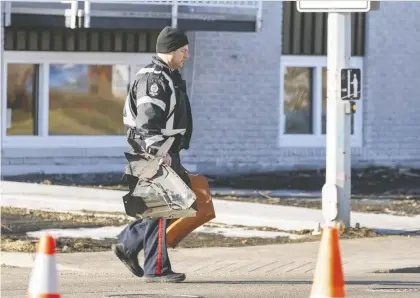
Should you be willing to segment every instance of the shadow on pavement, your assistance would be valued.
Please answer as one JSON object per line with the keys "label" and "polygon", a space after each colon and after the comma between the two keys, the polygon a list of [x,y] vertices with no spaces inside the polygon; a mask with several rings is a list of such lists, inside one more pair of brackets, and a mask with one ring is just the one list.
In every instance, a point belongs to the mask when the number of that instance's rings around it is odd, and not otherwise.
{"label": "shadow on pavement", "polygon": [[202,296],[182,295],[173,295],[167,296],[169,295],[153,294],[124,294],[120,295],[119,294],[115,295],[109,295],[104,297],[114,297],[125,298],[136,297],[141,298],[139,297],[148,298],[146,297],[154,298],[158,297],[171,298],[182,298],[180,297],[187,298],[185,297],[194,298],[205,298]]}
{"label": "shadow on pavement", "polygon": [[[233,281],[224,280],[216,281],[185,281],[182,283],[197,284],[225,284],[229,285],[234,284],[256,284],[254,285],[270,284],[274,285],[278,284],[282,284],[287,285],[287,284],[294,285],[311,285],[313,281],[301,280],[259,280],[251,281],[247,280],[239,281],[241,280]],[[345,281],[345,285],[366,285],[399,286],[416,286],[420,287],[420,282],[400,281],[373,280],[361,281],[353,281]]]}
{"label": "shadow on pavement", "polygon": [[420,273],[420,266],[416,266],[414,267],[408,267],[400,268],[385,270],[379,270],[373,272],[375,273],[409,273],[413,274]]}

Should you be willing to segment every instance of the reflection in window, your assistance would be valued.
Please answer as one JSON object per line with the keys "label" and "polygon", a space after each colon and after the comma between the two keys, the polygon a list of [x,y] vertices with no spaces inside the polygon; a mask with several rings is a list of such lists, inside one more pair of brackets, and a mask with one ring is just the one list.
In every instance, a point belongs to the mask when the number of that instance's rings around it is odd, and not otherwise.
{"label": "reflection in window", "polygon": [[[326,108],[327,100],[327,68],[323,67],[325,68],[322,68],[322,115],[321,119],[322,123],[322,134],[326,134],[326,130],[327,112],[327,106]],[[354,132],[354,114],[351,114],[351,133],[353,136]]]}
{"label": "reflection in window", "polygon": [[7,64],[7,117],[6,121],[7,135],[35,135],[36,127],[35,123],[36,107],[36,100],[34,84],[36,72],[36,67],[32,64]]}
{"label": "reflection in window", "polygon": [[313,129],[312,126],[312,68],[294,67],[288,67],[285,69],[284,82],[284,113],[286,118],[285,121],[285,134],[311,134]]}
{"label": "reflection in window", "polygon": [[70,64],[50,64],[50,71],[49,102],[49,135],[120,135],[124,134],[124,130],[122,116],[124,103],[127,93],[127,87],[129,83],[129,66],[123,65],[92,65]]}

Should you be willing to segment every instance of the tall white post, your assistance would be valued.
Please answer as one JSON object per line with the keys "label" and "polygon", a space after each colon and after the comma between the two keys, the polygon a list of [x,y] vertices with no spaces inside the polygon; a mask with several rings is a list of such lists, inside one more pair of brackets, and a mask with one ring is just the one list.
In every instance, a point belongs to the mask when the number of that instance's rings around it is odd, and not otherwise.
{"label": "tall white post", "polygon": [[[2,120],[4,114],[3,109],[7,109],[7,106],[4,106],[3,102],[3,91],[6,86],[3,86],[3,76],[6,76],[3,72],[4,66],[3,68],[4,61],[3,57],[4,47],[4,17],[5,19],[4,12],[4,5],[3,1],[0,1],[0,116],[1,114],[0,121],[0,145],[2,148],[3,142],[3,123],[7,122]],[[1,169],[1,163],[0,165],[0,171]],[[0,151],[0,155],[1,157],[1,153]]]}
{"label": "tall white post", "polygon": [[328,37],[327,80],[327,113],[326,136],[326,181],[322,191],[322,200],[324,217],[327,223],[334,222],[342,222],[346,227],[350,226],[351,166],[351,113],[346,113],[346,107],[350,102],[341,100],[341,69],[349,67],[351,52],[351,17],[350,13],[328,13]]}

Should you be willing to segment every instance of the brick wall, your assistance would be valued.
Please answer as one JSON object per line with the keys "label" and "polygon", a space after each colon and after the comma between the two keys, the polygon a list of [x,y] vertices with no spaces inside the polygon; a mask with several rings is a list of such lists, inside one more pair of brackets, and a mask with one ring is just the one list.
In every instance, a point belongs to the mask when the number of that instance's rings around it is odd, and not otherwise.
{"label": "brick wall", "polygon": [[363,158],[378,163],[387,165],[396,164],[402,164],[408,166],[420,166],[420,97],[417,87],[420,81],[420,35],[417,31],[420,26],[420,20],[417,16],[420,12],[420,2],[381,2],[380,11],[369,13],[366,38],[367,46],[367,55],[364,61],[365,69],[365,93],[364,134],[365,148]]}
{"label": "brick wall", "polygon": [[198,171],[211,172],[238,171],[256,169],[260,169],[272,163],[272,158],[278,150],[277,146],[278,107],[282,22],[282,3],[270,3],[265,5],[263,15],[263,31],[258,33],[200,32],[195,34],[194,77],[194,87],[191,96],[194,115],[194,133],[191,148],[185,155],[184,160],[198,165]]}
{"label": "brick wall", "polygon": [[187,162],[196,164],[199,172],[211,174],[257,171],[268,171],[284,169],[323,167],[325,163],[325,150],[321,148],[279,148],[278,143],[279,138],[280,66],[282,39],[282,2],[273,3],[269,2],[264,4],[262,33],[196,33],[196,49],[194,65],[194,91],[192,95],[195,126],[192,147],[183,159]]}
{"label": "brick wall", "polygon": [[[281,15],[282,3],[265,3],[263,18],[263,31],[259,33],[197,33],[194,67],[194,91],[192,95],[195,124],[194,138],[191,149],[183,160],[197,164],[199,172],[212,173],[221,173],[321,167],[325,167],[325,150],[321,148],[278,148],[278,127],[280,120],[278,112],[280,90],[279,86],[282,21]],[[420,166],[420,141],[415,137],[420,135],[420,102],[416,86],[420,80],[420,42],[415,31],[420,27],[420,19],[415,17],[420,11],[420,2],[382,2],[380,11],[368,13],[366,56],[364,60],[364,112],[363,149],[352,149],[353,166],[384,165]]]}
{"label": "brick wall", "polygon": [[[278,141],[280,90],[280,67],[282,32],[282,2],[266,2],[264,6],[262,33],[230,33],[208,32],[189,33],[193,58],[187,64],[183,74],[187,80],[194,114],[194,132],[191,148],[183,154],[183,162],[191,169],[206,174],[222,174],[259,171],[325,167],[325,148],[279,148]],[[382,2],[380,10],[367,14],[366,55],[364,59],[363,148],[352,150],[352,166],[383,165],[420,166],[420,142],[417,138],[420,134],[420,101],[417,89],[420,79],[420,40],[416,31],[420,26],[420,2]],[[9,172],[30,164],[32,169],[42,169],[50,171],[85,171],[87,167],[94,171],[109,170],[118,170],[124,159],[121,155],[124,148],[115,148],[100,157],[85,150],[63,149],[58,153],[48,152],[54,158],[36,158],[42,150],[31,157],[22,152],[18,156],[15,150],[6,152],[3,162]]]}

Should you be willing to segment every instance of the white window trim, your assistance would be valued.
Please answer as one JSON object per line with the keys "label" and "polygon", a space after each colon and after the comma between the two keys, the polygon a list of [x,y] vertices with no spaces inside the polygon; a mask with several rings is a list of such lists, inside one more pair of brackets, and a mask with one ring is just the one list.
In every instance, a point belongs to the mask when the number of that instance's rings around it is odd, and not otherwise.
{"label": "white window trim", "polygon": [[[104,64],[123,64],[131,66],[130,77],[130,82],[132,82],[137,68],[150,62],[153,53],[103,53],[81,52],[45,52],[15,51],[4,51],[4,73],[7,73],[7,63],[40,64],[40,84],[42,84],[39,96],[40,100],[39,119],[39,135],[35,136],[6,136],[6,124],[7,91],[3,89],[2,118],[2,142],[3,148],[94,148],[127,147],[125,135],[115,136],[48,136],[49,71],[49,64],[68,63],[103,65]],[[4,76],[4,86],[7,86],[7,75]]]}
{"label": "white window trim", "polygon": [[[315,147],[322,148],[326,147],[326,135],[322,134],[321,114],[322,108],[322,68],[327,66],[327,56],[282,56],[280,68],[280,98],[279,113],[280,117],[279,126],[279,141],[278,143],[280,147],[302,147],[306,148]],[[285,122],[283,95],[284,77],[286,67],[303,67],[316,68],[314,75],[314,88],[313,93],[315,106],[313,110],[314,128],[314,133],[310,135],[296,134],[284,134]],[[351,148],[359,148],[363,146],[363,86],[360,100],[356,101],[357,110],[354,116],[354,133],[351,137]],[[350,67],[360,68],[363,76],[363,57],[351,57],[350,63]]]}

